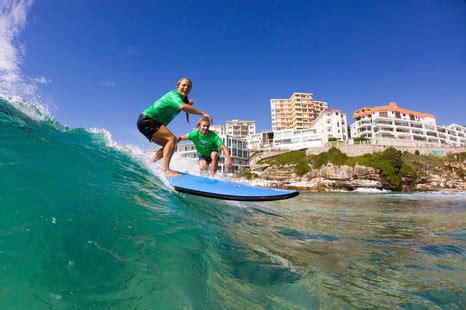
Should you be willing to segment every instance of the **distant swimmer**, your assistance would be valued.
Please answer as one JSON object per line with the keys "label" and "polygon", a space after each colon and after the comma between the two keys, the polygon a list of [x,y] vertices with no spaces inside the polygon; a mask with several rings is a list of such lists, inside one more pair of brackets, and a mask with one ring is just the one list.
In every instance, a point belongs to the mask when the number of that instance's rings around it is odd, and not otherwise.
{"label": "distant swimmer", "polygon": [[163,158],[163,163],[162,167],[163,171],[166,176],[179,176],[179,174],[170,169],[170,161],[176,149],[177,138],[167,127],[170,122],[182,111],[187,112],[187,121],[189,118],[188,114],[197,114],[211,121],[212,119],[209,115],[193,107],[194,101],[189,99],[188,96],[192,88],[192,82],[189,78],[183,77],[177,82],[176,89],[167,93],[142,112],[137,121],[137,126],[140,132],[150,141],[163,147],[156,151],[152,157],[153,162]]}
{"label": "distant swimmer", "polygon": [[214,132],[209,130],[211,122],[210,117],[204,117],[198,121],[197,126],[198,129],[188,133],[187,135],[178,137],[178,141],[190,140],[194,143],[199,160],[199,167],[201,171],[207,171],[210,164],[211,177],[215,175],[218,166],[219,158],[219,150],[223,151],[226,160],[225,165],[228,169],[232,170],[232,160],[229,152],[219,135]]}

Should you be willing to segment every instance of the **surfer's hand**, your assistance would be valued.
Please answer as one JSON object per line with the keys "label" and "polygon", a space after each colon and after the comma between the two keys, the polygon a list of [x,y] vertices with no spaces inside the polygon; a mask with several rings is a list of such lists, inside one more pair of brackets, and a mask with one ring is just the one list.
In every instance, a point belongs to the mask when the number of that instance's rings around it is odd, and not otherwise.
{"label": "surfer's hand", "polygon": [[188,101],[189,103],[187,104],[192,105],[196,102],[194,100],[190,99]]}
{"label": "surfer's hand", "polygon": [[233,166],[232,161],[231,159],[227,159],[226,161],[226,165],[227,169],[231,170]]}
{"label": "surfer's hand", "polygon": [[209,119],[211,124],[213,124],[213,119],[209,114],[205,113],[201,116],[204,118],[204,117]]}

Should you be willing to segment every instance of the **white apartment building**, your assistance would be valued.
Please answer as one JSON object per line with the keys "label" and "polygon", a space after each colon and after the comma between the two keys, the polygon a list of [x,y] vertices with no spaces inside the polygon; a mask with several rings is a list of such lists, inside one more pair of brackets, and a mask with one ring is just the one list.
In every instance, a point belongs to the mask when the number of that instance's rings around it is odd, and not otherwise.
{"label": "white apartment building", "polygon": [[[249,160],[249,153],[246,140],[240,138],[227,135],[221,135],[221,137],[224,142],[224,144],[228,149],[232,158],[233,166],[233,173],[241,172],[248,166]],[[182,157],[198,158],[194,144],[190,140],[184,141],[178,144],[177,153]],[[224,165],[225,161],[224,157],[223,152],[220,152],[220,157],[218,169],[217,171],[221,173],[226,173],[228,172]]]}
{"label": "white apartment building", "polygon": [[381,144],[384,140],[394,145],[437,146],[453,146],[458,147],[466,145],[466,127],[455,124],[447,126],[436,124],[436,120],[434,115],[425,113],[417,112],[401,108],[399,108],[395,102],[390,102],[388,106],[380,106],[372,108],[365,107],[357,110],[353,113],[353,118],[356,121],[350,126],[351,138],[367,138],[373,144]]}
{"label": "white apartment building", "polygon": [[311,128],[315,129],[320,136],[324,146],[331,138],[342,141],[347,141],[348,139],[347,124],[346,113],[341,110],[337,109],[327,109],[323,111],[313,123]]}
{"label": "white apartment building", "polygon": [[256,150],[271,149],[273,146],[274,132],[272,131],[267,131],[263,132],[257,133],[247,136],[246,140],[248,144],[248,149],[251,150]]}
{"label": "white apartment building", "polygon": [[226,128],[226,135],[228,135],[236,137],[245,138],[248,136],[256,133],[256,121],[242,120],[235,120],[237,119],[233,120],[227,121],[225,126]]}
{"label": "white apartment building", "polygon": [[323,145],[320,134],[314,129],[308,128],[310,129],[289,129],[274,131],[273,149],[290,150],[294,150],[307,148],[312,147],[318,147]]}
{"label": "white apartment building", "polygon": [[226,126],[224,125],[211,125],[210,128],[210,130],[215,132],[220,135],[226,135]]}
{"label": "white apartment building", "polygon": [[326,145],[331,138],[343,141],[348,141],[346,113],[341,110],[335,109],[327,109],[320,114],[311,124],[311,128],[303,129],[288,129],[258,133],[247,138],[249,150],[270,149],[288,149],[293,150],[314,147],[318,147]]}
{"label": "white apartment building", "polygon": [[312,123],[318,116],[321,112],[327,108],[327,103],[325,102],[313,100],[313,93],[300,93],[296,92],[288,99],[270,99],[271,108],[272,130],[275,131],[286,129],[303,129],[310,128]]}
{"label": "white apartment building", "polygon": [[256,121],[240,120],[231,120],[227,121],[225,125],[211,125],[210,130],[214,131],[220,135],[228,135],[236,137],[245,138],[250,135],[256,134]]}

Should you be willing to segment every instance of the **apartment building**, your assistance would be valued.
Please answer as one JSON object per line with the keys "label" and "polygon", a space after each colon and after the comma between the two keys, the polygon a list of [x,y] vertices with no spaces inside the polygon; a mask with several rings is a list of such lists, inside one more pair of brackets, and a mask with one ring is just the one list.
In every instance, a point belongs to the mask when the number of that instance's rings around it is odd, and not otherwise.
{"label": "apartment building", "polygon": [[250,135],[246,138],[246,140],[248,144],[248,149],[251,150],[259,150],[270,149],[273,147],[274,133],[273,131],[265,131],[263,132],[257,133]]}
{"label": "apartment building", "polygon": [[324,145],[330,140],[334,139],[342,141],[348,141],[348,135],[346,113],[341,110],[337,109],[327,109],[321,113],[313,123],[311,128],[315,129],[320,136],[323,144]]}
{"label": "apartment building", "polygon": [[414,111],[398,107],[396,102],[390,102],[388,106],[379,106],[371,108],[366,107],[356,110],[353,114],[354,123],[350,127],[351,134],[352,138],[366,138],[374,144],[377,144],[384,139],[394,144],[426,146],[453,146],[458,147],[466,145],[466,127],[455,124],[445,126],[436,124],[436,120],[434,115],[426,113]]}
{"label": "apartment building", "polygon": [[227,121],[225,126],[226,130],[225,134],[228,135],[236,137],[245,138],[248,136],[256,133],[256,121],[243,120],[239,120],[235,119],[233,120]]}
{"label": "apartment building", "polygon": [[319,116],[321,112],[327,108],[327,103],[322,101],[313,100],[313,93],[302,93],[294,92],[289,99],[270,99],[271,108],[272,130],[275,131],[286,129],[303,129],[310,128],[313,121]]}
{"label": "apartment building", "polygon": [[225,125],[211,125],[210,130],[214,131],[220,135],[228,135],[237,137],[241,138],[245,138],[250,135],[256,134],[256,121],[240,120],[231,120],[227,121]]}
{"label": "apartment building", "polygon": [[295,150],[307,148],[312,147],[319,147],[324,145],[322,141],[321,137],[317,130],[313,128],[309,128],[307,129],[287,129],[276,131],[274,132],[273,149],[290,150]]}
{"label": "apartment building", "polygon": [[272,149],[290,149],[290,150],[324,146],[332,139],[344,141],[348,141],[346,113],[338,109],[326,109],[311,123],[311,128],[303,129],[285,129],[281,130],[257,133],[247,137],[249,150]]}
{"label": "apartment building", "polygon": [[226,135],[226,126],[224,125],[211,125],[210,128],[210,130],[215,132],[220,135]]}
{"label": "apartment building", "polygon": [[[233,173],[237,173],[241,172],[248,166],[249,160],[249,153],[247,143],[244,139],[227,135],[221,135],[224,144],[228,149],[232,158],[233,166]],[[190,141],[184,141],[179,143],[177,149],[177,153],[182,157],[198,158],[194,144]],[[217,171],[221,173],[226,173],[228,172],[224,165],[225,161],[224,155],[222,151],[220,153],[219,165]]]}

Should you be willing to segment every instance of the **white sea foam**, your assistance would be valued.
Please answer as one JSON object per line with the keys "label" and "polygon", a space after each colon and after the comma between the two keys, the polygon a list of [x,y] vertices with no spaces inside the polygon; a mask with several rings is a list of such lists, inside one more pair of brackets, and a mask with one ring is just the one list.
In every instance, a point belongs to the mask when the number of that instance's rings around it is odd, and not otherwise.
{"label": "white sea foam", "polygon": [[388,193],[392,191],[388,190],[382,189],[383,190],[372,188],[358,188],[353,191],[353,192],[366,193]]}
{"label": "white sea foam", "polygon": [[39,121],[53,120],[51,114],[47,105],[36,102],[26,102],[22,97],[16,96],[10,96],[0,93],[0,98],[7,101],[17,109],[26,115],[30,118],[34,120]]}
{"label": "white sea foam", "polygon": [[413,200],[452,200],[461,201],[466,204],[466,191],[459,192],[423,192],[401,193],[391,193],[387,194],[387,197],[399,198]]}

